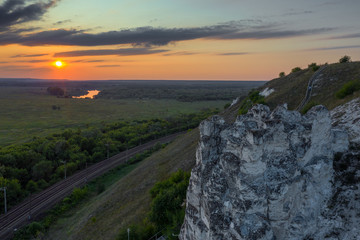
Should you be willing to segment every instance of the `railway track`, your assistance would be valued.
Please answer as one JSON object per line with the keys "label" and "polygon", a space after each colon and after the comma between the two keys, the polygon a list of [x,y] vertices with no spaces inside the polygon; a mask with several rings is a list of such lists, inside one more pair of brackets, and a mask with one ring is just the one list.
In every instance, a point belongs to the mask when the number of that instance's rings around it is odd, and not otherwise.
{"label": "railway track", "polygon": [[137,154],[149,149],[159,143],[163,144],[171,141],[184,132],[177,133],[155,140],[149,142],[123,152],[104,160],[76,173],[64,180],[60,181],[39,193],[31,196],[26,199],[21,203],[14,207],[6,214],[0,215],[0,240],[10,239],[17,229],[29,223],[43,213],[48,210],[65,197],[70,194],[75,187],[80,187],[93,179],[102,175],[108,171],[122,164],[126,163],[127,160]]}

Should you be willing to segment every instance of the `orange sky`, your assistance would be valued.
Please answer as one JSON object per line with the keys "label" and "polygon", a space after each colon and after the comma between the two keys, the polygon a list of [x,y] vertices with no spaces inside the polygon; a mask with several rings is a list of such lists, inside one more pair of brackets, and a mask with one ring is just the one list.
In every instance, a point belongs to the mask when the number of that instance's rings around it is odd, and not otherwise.
{"label": "orange sky", "polygon": [[[359,30],[360,15],[354,9],[360,9],[360,1],[335,1],[319,0],[319,4],[306,0],[300,3],[295,1],[275,0],[280,4],[275,7],[264,0],[239,2],[226,0],[227,5],[222,5],[220,0],[192,2],[187,0],[170,2],[161,0],[155,3],[134,0],[130,1],[109,1],[105,4],[90,0],[86,1],[89,12],[77,12],[83,1],[56,0],[40,1],[33,1],[38,8],[37,12],[32,12],[25,0],[15,6],[10,6],[6,0],[0,6],[0,11],[5,17],[0,22],[0,77],[88,80],[103,79],[121,79],[236,80],[267,80],[277,77],[279,72],[283,71],[287,73],[296,66],[305,67],[314,61],[318,64],[336,62],[343,55],[350,55],[354,61],[360,60]],[[58,60],[64,61],[65,67],[57,68],[52,64]],[[19,9],[23,15],[15,19],[12,14]],[[267,11],[259,9],[259,3],[266,7]],[[334,13],[342,16],[334,20]]]}

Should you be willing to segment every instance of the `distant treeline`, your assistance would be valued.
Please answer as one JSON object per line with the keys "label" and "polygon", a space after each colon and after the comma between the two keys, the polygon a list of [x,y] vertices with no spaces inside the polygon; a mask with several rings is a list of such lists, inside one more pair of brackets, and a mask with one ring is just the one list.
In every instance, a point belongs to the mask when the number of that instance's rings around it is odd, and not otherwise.
{"label": "distant treeline", "polygon": [[200,101],[219,100],[231,100],[235,99],[240,96],[245,95],[252,88],[257,84],[252,85],[250,84],[242,87],[231,87],[217,86],[207,87],[203,86],[198,88],[199,87],[187,86],[189,87],[183,86],[179,87],[159,86],[155,88],[149,87],[130,87],[126,88],[122,87],[106,89],[100,92],[97,98],[116,99],[143,98],[141,99],[175,99],[179,101],[186,102]]}
{"label": "distant treeline", "polygon": [[[63,178],[65,173],[65,161],[66,163],[66,172],[68,176],[72,174],[77,170],[85,168],[86,164],[90,164],[103,160],[109,155],[110,157],[120,152],[151,140],[173,133],[196,127],[197,127],[200,121],[218,112],[215,110],[205,110],[199,113],[183,115],[176,117],[164,119],[158,119],[135,121],[124,121],[111,124],[105,124],[101,127],[89,127],[85,129],[68,130],[42,138],[35,138],[29,143],[13,145],[0,148],[0,187],[7,187],[7,192],[8,206],[14,206],[30,194],[45,188]],[[0,208],[2,212],[4,208],[3,201],[0,201]],[[1,190],[0,195],[0,199],[4,198]]]}

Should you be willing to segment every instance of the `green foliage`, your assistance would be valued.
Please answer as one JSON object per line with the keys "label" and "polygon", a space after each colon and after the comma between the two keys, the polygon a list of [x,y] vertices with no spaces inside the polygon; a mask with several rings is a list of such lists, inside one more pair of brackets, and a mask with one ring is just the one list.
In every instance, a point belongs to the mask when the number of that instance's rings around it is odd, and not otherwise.
{"label": "green foliage", "polygon": [[280,78],[285,77],[285,72],[280,72],[279,75]]}
{"label": "green foliage", "polygon": [[[152,199],[151,208],[147,218],[143,220],[142,224],[130,226],[130,239],[148,239],[153,236],[157,232],[162,232],[157,236],[164,235],[169,239],[176,239],[172,234],[178,234],[185,215],[185,207],[184,200],[185,202],[187,188],[189,183],[190,173],[180,170],[172,174],[168,179],[156,183],[150,191],[150,195]],[[127,228],[123,228],[120,232],[117,239],[127,239]]]}
{"label": "green foliage", "polygon": [[229,103],[228,103],[224,105],[224,109],[226,109],[232,105]]}
{"label": "green foliage", "polygon": [[260,95],[260,92],[256,90],[252,90],[249,94],[248,97],[243,100],[239,109],[239,115],[242,115],[247,113],[250,108],[256,104],[266,104],[265,99],[265,97]]}
{"label": "green foliage", "polygon": [[343,85],[341,89],[340,90],[336,92],[335,96],[340,99],[342,99],[349,95],[353,94],[356,91],[360,90],[360,80],[356,80],[358,81],[350,81]]}
{"label": "green foliage", "polygon": [[313,101],[308,102],[306,105],[305,105],[301,111],[302,114],[306,114],[308,111],[309,110],[313,107],[317,105],[319,105],[319,104]]}
{"label": "green foliage", "polygon": [[[52,184],[64,178],[65,168],[63,162],[66,161],[66,172],[68,177],[78,169],[84,169],[87,163],[93,163],[98,162],[106,158],[108,151],[110,157],[120,152],[169,134],[197,127],[201,121],[211,115],[216,114],[219,110],[213,110],[205,109],[201,112],[196,114],[182,114],[176,117],[170,117],[166,119],[158,119],[131,121],[122,121],[110,124],[103,124],[100,128],[90,127],[80,130],[81,129],[74,130],[68,129],[60,133],[54,134],[44,138],[35,138],[29,143],[8,146],[0,149],[0,170],[1,175],[6,181],[10,182],[14,179],[20,188],[19,192],[17,187],[13,193],[10,188],[10,195],[15,194],[11,206],[19,202],[26,196],[27,188],[36,184],[39,190],[43,189]],[[133,164],[138,162],[151,154],[151,152],[147,152],[137,155],[129,162]],[[27,184],[32,181],[30,185]]]}
{"label": "green foliage", "polygon": [[308,68],[312,69],[314,72],[318,70],[318,69],[321,67],[316,64],[316,63],[312,63],[308,65]]}
{"label": "green foliage", "polygon": [[63,199],[63,201],[56,205],[44,219],[40,222],[33,222],[27,225],[16,232],[13,239],[15,240],[32,239],[44,235],[45,231],[49,228],[52,223],[56,221],[57,217],[70,209],[83,200],[88,194],[88,187],[82,188],[75,188],[70,196]]}
{"label": "green foliage", "polygon": [[300,67],[296,67],[292,69],[291,72],[293,73],[298,72],[302,70]]}
{"label": "green foliage", "polygon": [[339,63],[347,63],[351,61],[351,57],[346,55],[344,56],[339,59]]}

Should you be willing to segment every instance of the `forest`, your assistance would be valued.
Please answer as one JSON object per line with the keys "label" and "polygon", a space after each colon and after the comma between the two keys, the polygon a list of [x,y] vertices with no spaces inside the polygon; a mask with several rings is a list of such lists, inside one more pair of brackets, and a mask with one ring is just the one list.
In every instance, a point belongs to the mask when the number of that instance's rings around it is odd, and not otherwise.
{"label": "forest", "polygon": [[[207,109],[195,114],[183,114],[176,117],[171,117],[164,119],[160,119],[125,121],[121,121],[109,124],[104,124],[100,127],[96,126],[89,126],[84,129],[70,129],[44,137],[35,137],[30,141],[26,143],[0,147],[0,187],[6,187],[7,191],[8,209],[15,205],[31,194],[41,190],[62,179],[78,170],[83,169],[87,166],[123,151],[159,137],[197,127],[200,121],[218,112],[214,110]],[[4,203],[0,200],[0,208],[2,213],[4,208]],[[0,199],[3,199],[3,192],[0,192]]]}

